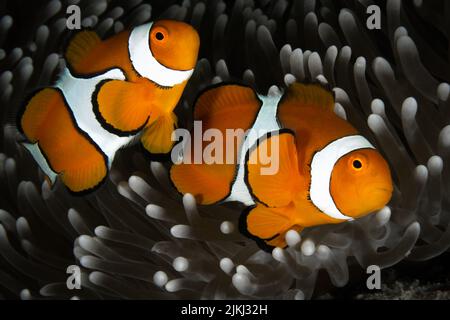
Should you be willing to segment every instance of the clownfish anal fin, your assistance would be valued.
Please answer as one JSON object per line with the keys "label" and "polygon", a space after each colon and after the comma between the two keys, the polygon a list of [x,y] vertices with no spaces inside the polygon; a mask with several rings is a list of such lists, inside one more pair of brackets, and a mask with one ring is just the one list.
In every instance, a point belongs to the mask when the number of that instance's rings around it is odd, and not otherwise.
{"label": "clownfish anal fin", "polygon": [[135,134],[142,130],[149,120],[152,109],[151,104],[147,98],[148,94],[144,85],[120,80],[104,80],[98,84],[92,98],[93,109],[99,121],[105,129],[120,136],[127,136]]}
{"label": "clownfish anal fin", "polygon": [[183,163],[173,165],[170,171],[170,177],[177,190],[182,194],[191,193],[196,199],[197,203],[204,205],[213,204],[225,199],[230,194],[235,172],[235,165],[231,164],[192,164]]}
{"label": "clownfish anal fin", "polygon": [[314,83],[306,84],[302,83],[294,82],[288,88],[284,94],[280,104],[280,110],[287,107],[287,106],[291,106],[297,109],[300,108],[305,107],[322,108],[333,113],[335,100],[333,91],[329,89],[318,83]]}
{"label": "clownfish anal fin", "polygon": [[290,130],[282,129],[258,140],[257,144],[246,153],[246,181],[252,194],[257,201],[265,204],[270,207],[282,207],[287,205],[292,202],[300,191],[301,181],[302,178],[299,172],[298,165],[298,158],[294,135]]}
{"label": "clownfish anal fin", "polygon": [[287,244],[286,245],[285,236],[288,231],[293,229],[299,232],[303,229],[301,226],[295,224],[293,217],[294,218],[296,214],[294,205],[278,208],[269,208],[262,204],[258,203],[256,206],[247,208],[240,216],[240,231],[242,233],[250,238],[254,239],[263,250],[270,251],[275,247],[285,248]]}
{"label": "clownfish anal fin", "polygon": [[170,152],[174,143],[172,139],[172,134],[175,128],[177,123],[177,119],[176,115],[172,112],[168,113],[162,113],[157,116],[155,121],[145,128],[141,136],[140,140],[143,146],[146,150],[152,154],[166,154]]}
{"label": "clownfish anal fin", "polygon": [[101,38],[93,31],[87,30],[83,30],[77,32],[69,41],[64,56],[67,62],[71,67],[77,71],[79,66],[89,55],[96,46],[101,43]]}

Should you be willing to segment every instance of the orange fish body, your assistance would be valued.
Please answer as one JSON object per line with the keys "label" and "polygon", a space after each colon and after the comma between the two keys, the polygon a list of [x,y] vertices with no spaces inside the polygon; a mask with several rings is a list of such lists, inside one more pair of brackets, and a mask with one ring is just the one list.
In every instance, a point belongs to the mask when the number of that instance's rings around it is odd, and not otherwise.
{"label": "orange fish body", "polygon": [[[240,230],[247,236],[256,240],[260,247],[266,250],[286,246],[285,235],[291,229],[299,231],[306,227],[343,222],[357,218],[382,208],[389,202],[392,192],[392,182],[388,164],[372,145],[347,122],[334,114],[334,97],[330,91],[317,84],[307,84],[293,83],[284,94],[269,96],[256,95],[249,87],[237,85],[220,85],[201,94],[196,103],[194,118],[201,121],[204,129],[217,128],[226,136],[226,129],[240,129],[247,131],[246,135],[238,137],[233,162],[227,161],[227,142],[224,138],[222,161],[213,164],[192,162],[192,150],[185,151],[183,161],[171,168],[171,179],[179,192],[193,194],[201,205],[229,201],[237,201],[249,206],[240,217]],[[264,161],[263,154],[277,155],[271,159],[277,162],[276,171],[264,173],[273,164]],[[208,143],[204,142],[202,147],[207,149]]]}
{"label": "orange fish body", "polygon": [[69,43],[65,53],[66,66],[55,85],[38,91],[27,103],[20,117],[19,127],[28,141],[23,145],[28,149],[52,183],[60,176],[65,185],[73,192],[83,192],[93,189],[104,180],[118,150],[139,138],[145,149],[154,154],[168,153],[173,145],[171,136],[177,121],[173,111],[179,100],[196,63],[199,46],[199,38],[197,32],[190,26],[184,23],[167,20],[163,20],[136,27],[130,31],[125,31],[103,41],[93,31],[82,31],[76,34]]}

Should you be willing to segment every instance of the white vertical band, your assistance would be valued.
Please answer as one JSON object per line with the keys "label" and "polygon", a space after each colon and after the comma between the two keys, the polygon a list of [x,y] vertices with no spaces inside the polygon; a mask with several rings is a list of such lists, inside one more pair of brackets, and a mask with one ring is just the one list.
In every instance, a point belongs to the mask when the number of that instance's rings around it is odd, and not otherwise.
{"label": "white vertical band", "polygon": [[52,185],[53,184],[54,184],[56,180],[58,174],[52,170],[47,160],[43,154],[38,144],[39,143],[23,143],[23,145],[31,154],[41,169],[50,180]]}
{"label": "white vertical band", "polygon": [[149,37],[151,28],[153,23],[151,22],[146,24],[136,27],[131,32],[128,43],[129,54],[133,66],[140,76],[147,78],[161,86],[172,87],[189,79],[193,73],[193,69],[189,70],[174,70],[166,67],[158,62],[153,55],[150,49],[150,41]]}
{"label": "white vertical band", "polygon": [[314,205],[324,213],[333,218],[347,220],[352,220],[352,218],[341,213],[337,207],[330,193],[330,186],[332,171],[337,161],[342,157],[355,150],[362,149],[376,149],[365,137],[358,135],[353,135],[351,136],[347,136],[334,141],[318,152],[314,156],[311,163],[311,175],[310,198]]}

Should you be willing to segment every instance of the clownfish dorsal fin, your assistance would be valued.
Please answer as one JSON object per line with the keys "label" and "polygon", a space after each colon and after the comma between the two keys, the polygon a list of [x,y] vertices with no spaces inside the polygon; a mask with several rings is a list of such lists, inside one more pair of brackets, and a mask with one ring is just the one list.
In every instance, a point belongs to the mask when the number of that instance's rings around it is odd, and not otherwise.
{"label": "clownfish dorsal fin", "polygon": [[301,189],[301,177],[298,167],[298,159],[295,138],[293,132],[287,129],[283,129],[277,132],[272,132],[270,136],[266,138],[260,138],[255,147],[251,148],[246,155],[246,177],[247,183],[252,194],[256,201],[263,203],[269,207],[283,207],[288,205],[295,200]]}
{"label": "clownfish dorsal fin", "polygon": [[333,113],[335,100],[333,92],[325,87],[318,83],[311,83],[307,84],[295,82],[289,86],[284,95],[282,100],[284,104],[292,103],[300,107],[304,107],[323,108]]}
{"label": "clownfish dorsal fin", "polygon": [[257,113],[261,105],[261,103],[253,89],[244,85],[232,84],[221,84],[203,92],[196,100],[194,111],[194,119],[205,121],[216,119],[220,119],[220,121],[230,122],[226,128],[239,128],[244,126],[242,124],[249,121],[245,121],[250,117],[253,119],[256,118]]}
{"label": "clownfish dorsal fin", "polygon": [[94,31],[88,30],[83,30],[76,33],[70,40],[65,52],[65,59],[69,65],[76,69],[79,64],[84,60],[101,41],[100,37]]}

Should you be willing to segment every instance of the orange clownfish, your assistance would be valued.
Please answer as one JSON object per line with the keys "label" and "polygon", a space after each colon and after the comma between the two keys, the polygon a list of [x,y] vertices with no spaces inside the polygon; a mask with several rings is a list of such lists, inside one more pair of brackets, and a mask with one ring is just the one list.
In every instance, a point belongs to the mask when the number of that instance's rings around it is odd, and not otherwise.
{"label": "orange clownfish", "polygon": [[196,63],[199,47],[199,37],[194,28],[185,23],[167,20],[162,20],[155,22],[151,22],[120,33],[102,41],[94,31],[82,31],[76,34],[68,44],[65,53],[66,66],[55,85],[41,90],[34,94],[24,107],[23,112],[19,116],[19,129],[25,136],[27,141],[23,144],[30,152],[46,175],[53,185],[58,175],[69,190],[76,192],[88,191],[99,185],[104,180],[118,150],[138,138],[145,149],[154,154],[168,153],[174,144],[170,137],[178,120],[173,112],[192,73]]}
{"label": "orange clownfish", "polygon": [[[276,247],[286,247],[285,235],[290,230],[300,231],[305,228],[318,225],[339,223],[357,218],[383,208],[390,200],[393,188],[390,170],[386,161],[369,141],[358,133],[356,129],[334,113],[334,96],[331,91],[318,84],[308,84],[294,83],[283,93],[267,96],[258,95],[249,87],[231,84],[217,86],[209,89],[200,95],[195,104],[194,115],[195,120],[202,121],[203,129],[216,128],[226,136],[226,130],[245,130],[246,134],[237,138],[233,161],[224,161],[232,148],[226,148],[230,142],[224,138],[222,159],[213,163],[197,162],[186,159],[191,153],[184,147],[183,161],[172,166],[170,173],[171,179],[180,193],[192,193],[199,204],[210,204],[229,201],[239,201],[248,207],[240,216],[240,229],[243,234],[255,240],[260,247],[268,251]],[[261,160],[260,149],[271,150],[270,145],[278,145],[278,169],[271,174],[263,174],[263,170],[269,164]],[[202,143],[203,150],[207,147],[207,143]]]}

